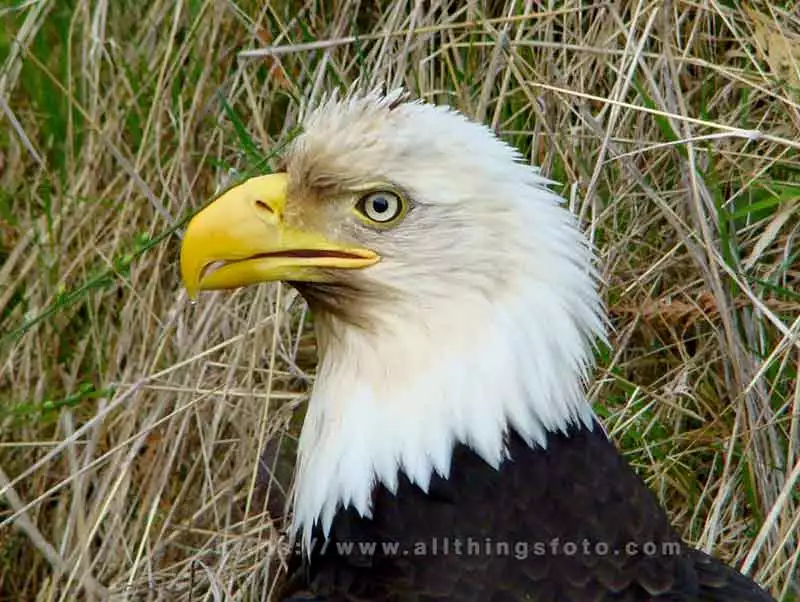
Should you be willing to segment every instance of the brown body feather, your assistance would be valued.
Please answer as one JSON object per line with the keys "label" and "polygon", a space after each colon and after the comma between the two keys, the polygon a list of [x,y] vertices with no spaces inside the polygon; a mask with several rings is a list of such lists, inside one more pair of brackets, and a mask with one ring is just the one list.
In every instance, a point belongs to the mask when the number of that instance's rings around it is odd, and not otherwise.
{"label": "brown body feather", "polygon": [[[513,433],[509,439],[509,458],[496,471],[463,445],[455,450],[450,478],[435,477],[427,494],[402,477],[396,496],[381,485],[375,489],[372,519],[359,517],[352,509],[341,510],[334,521],[329,542],[324,546],[318,529],[309,562],[294,555],[286,594],[289,599],[419,601],[499,602],[503,601],[576,602],[623,600],[765,602],[773,599],[749,579],[718,560],[682,543],[655,497],[596,425],[593,431],[573,428],[568,434],[550,434],[547,449],[532,449]],[[641,552],[630,555],[630,544]]]}

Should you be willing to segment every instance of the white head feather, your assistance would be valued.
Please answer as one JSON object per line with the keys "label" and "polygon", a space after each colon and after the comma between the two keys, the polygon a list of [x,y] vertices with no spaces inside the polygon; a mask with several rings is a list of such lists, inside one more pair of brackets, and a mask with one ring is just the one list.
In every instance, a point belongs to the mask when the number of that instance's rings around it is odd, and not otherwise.
{"label": "white head feather", "polygon": [[488,130],[448,108],[416,102],[401,102],[397,92],[384,97],[375,94],[325,102],[311,113],[286,157],[290,188],[335,182],[344,187],[387,181],[404,191],[415,206],[397,227],[383,232],[351,224],[341,226],[343,233],[380,252],[383,261],[357,273],[362,282],[392,294],[357,301],[370,326],[363,328],[324,314],[319,315],[320,366],[300,439],[294,502],[294,528],[307,548],[314,524],[321,524],[326,536],[337,510],[352,504],[362,516],[371,516],[371,493],[378,482],[395,491],[400,471],[425,491],[434,473],[447,477],[455,444],[465,443],[493,467],[506,458],[505,436],[512,427],[533,446],[546,446],[546,431],[564,430],[572,422],[591,427],[593,414],[583,394],[591,364],[593,342],[604,337],[604,314],[596,288],[592,251],[573,218],[536,169],[522,163],[519,154]]}

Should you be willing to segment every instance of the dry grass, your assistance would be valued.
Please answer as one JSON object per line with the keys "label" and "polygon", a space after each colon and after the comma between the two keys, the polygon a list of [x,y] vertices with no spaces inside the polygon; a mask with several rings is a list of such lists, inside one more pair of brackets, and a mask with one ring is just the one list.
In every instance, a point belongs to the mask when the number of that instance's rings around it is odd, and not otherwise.
{"label": "dry grass", "polygon": [[191,307],[179,284],[176,255],[182,217],[208,199],[231,174],[260,168],[292,130],[300,101],[355,81],[401,83],[423,98],[452,104],[488,123],[556,179],[600,249],[614,330],[612,351],[602,357],[591,396],[623,451],[664,502],[687,539],[744,569],[784,600],[796,599],[800,548],[800,386],[798,382],[800,247],[800,12],[795,2],[751,3],[747,9],[723,0],[514,2],[434,0],[425,3],[168,0],[133,2],[40,0],[0,10],[0,274],[0,599],[259,599],[275,583],[276,524],[253,496],[258,452],[277,433],[294,432],[313,371],[313,340],[299,299],[280,285],[207,296]]}

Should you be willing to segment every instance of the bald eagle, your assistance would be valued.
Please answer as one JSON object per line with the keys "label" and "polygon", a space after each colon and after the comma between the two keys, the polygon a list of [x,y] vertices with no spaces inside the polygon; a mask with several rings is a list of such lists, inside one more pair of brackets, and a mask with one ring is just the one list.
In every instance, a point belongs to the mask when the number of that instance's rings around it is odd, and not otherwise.
{"label": "bald eagle", "polygon": [[300,436],[293,499],[292,535],[299,543],[285,595],[290,599],[515,601],[684,600],[764,601],[772,599],[751,580],[712,557],[683,543],[654,496],[614,448],[584,397],[596,341],[603,341],[606,319],[598,292],[592,249],[548,181],[489,130],[449,108],[409,100],[398,92],[357,94],[323,101],[304,119],[303,130],[286,151],[284,171],[252,178],[226,191],[191,219],[182,242],[180,270],[189,293],[281,280],[296,286],[314,312],[320,356],[317,376]]}

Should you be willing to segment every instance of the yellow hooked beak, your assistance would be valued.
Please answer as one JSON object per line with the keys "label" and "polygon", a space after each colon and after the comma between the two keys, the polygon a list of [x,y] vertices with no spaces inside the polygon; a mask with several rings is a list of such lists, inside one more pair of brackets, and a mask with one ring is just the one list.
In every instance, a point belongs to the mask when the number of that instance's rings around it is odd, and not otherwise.
{"label": "yellow hooked beak", "polygon": [[337,243],[318,233],[290,227],[283,222],[284,209],[286,204],[287,178],[285,172],[252,178],[226,192],[193,217],[186,230],[181,247],[181,273],[186,288],[191,298],[200,290],[230,289],[261,282],[278,280],[311,282],[325,280],[325,274],[320,268],[352,269],[366,267],[379,261],[380,257],[371,250]]}

